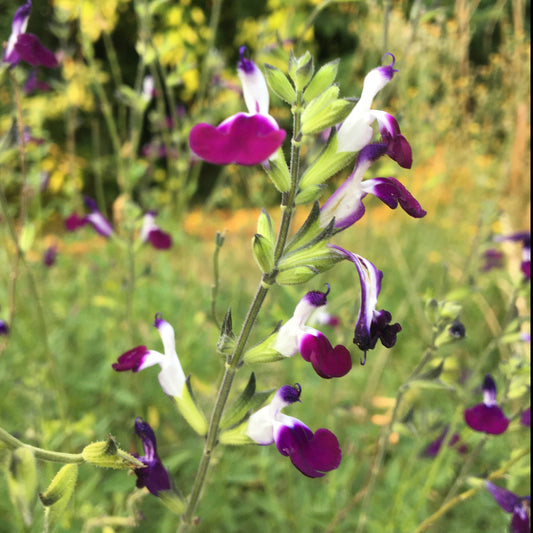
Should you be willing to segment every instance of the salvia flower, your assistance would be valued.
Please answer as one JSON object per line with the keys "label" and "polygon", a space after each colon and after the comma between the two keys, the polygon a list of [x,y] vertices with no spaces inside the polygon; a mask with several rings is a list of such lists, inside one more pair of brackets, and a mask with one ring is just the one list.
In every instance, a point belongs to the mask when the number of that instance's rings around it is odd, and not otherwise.
{"label": "salvia flower", "polygon": [[114,231],[112,225],[102,213],[98,209],[96,202],[91,198],[85,196],[84,201],[86,206],[91,212],[81,218],[76,212],[69,216],[65,221],[65,226],[68,231],[74,231],[88,224],[91,224],[95,231],[106,238],[111,237]]}
{"label": "salvia flower", "polygon": [[141,488],[146,487],[152,495],[158,496],[161,491],[171,490],[171,480],[168,472],[162,463],[158,455],[155,435],[153,430],[150,425],[138,417],[135,422],[135,432],[141,439],[144,451],[144,456],[135,455],[142,463],[146,465],[145,468],[138,468],[134,470],[137,477],[136,487]]}
{"label": "salvia flower", "polygon": [[243,89],[243,96],[249,112],[245,113],[241,112],[226,119],[217,127],[204,123],[197,124],[192,128],[189,139],[191,150],[200,158],[210,163],[223,165],[233,163],[241,165],[254,165],[265,161],[277,151],[284,141],[286,134],[284,130],[280,129],[273,117],[269,115],[269,95],[265,78],[257,66],[250,60],[244,57],[245,47],[240,48],[240,60],[238,64],[238,73]]}
{"label": "salvia flower", "polygon": [[164,347],[164,354],[154,350],[150,350],[145,346],[138,346],[122,354],[111,367],[118,372],[129,371],[137,372],[158,364],[162,368],[158,375],[159,382],[164,392],[169,396],[181,398],[186,381],[186,377],[184,373],[177,355],[175,347],[175,335],[173,327],[163,319],[159,312],[155,317],[154,327],[158,328]]}
{"label": "salvia flower", "polygon": [[508,513],[512,513],[510,528],[510,533],[530,533],[530,514],[531,504],[529,495],[521,497],[510,491],[500,487],[487,480],[485,484],[487,489],[492,495],[499,506]]}
{"label": "salvia flower", "polygon": [[390,82],[397,71],[394,67],[395,59],[391,53],[384,55],[383,60],[387,55],[392,57],[392,63],[373,69],[366,75],[361,96],[356,105],[345,120],[337,130],[338,152],[353,152],[358,151],[371,142],[374,132],[371,124],[377,120],[383,140],[390,146],[389,155],[405,168],[410,168],[412,162],[411,149],[407,141],[400,131],[397,121],[389,114],[383,111],[376,111],[371,109],[374,97]]}
{"label": "salvia flower", "polygon": [[351,370],[352,364],[350,353],[344,346],[340,345],[333,347],[325,335],[319,331],[305,324],[315,310],[325,305],[329,291],[329,286],[327,292],[313,291],[307,293],[296,306],[293,316],[281,327],[277,335],[273,348],[282,355],[286,357],[291,357],[299,351],[305,361],[310,362],[318,375],[326,379],[343,376]]}
{"label": "salvia flower", "polygon": [[14,67],[22,60],[33,66],[42,66],[50,68],[56,67],[58,64],[56,57],[51,51],[44,47],[36,36],[26,32],[27,27],[32,5],[31,0],[27,0],[25,4],[18,8],[14,16],[12,23],[12,31],[6,46],[4,56],[4,62],[9,63]]}
{"label": "salvia flower", "polygon": [[[449,430],[449,426],[445,426],[439,436],[427,446],[423,454],[428,457],[434,457],[438,454],[447,435]],[[458,433],[453,433],[448,442],[448,446],[456,449],[458,453],[462,454],[466,453],[468,449],[467,445],[463,444],[456,446],[460,441],[460,437]]]}
{"label": "salvia flower", "polygon": [[528,427],[530,427],[530,407],[526,408],[528,409],[525,409],[521,416],[520,421],[521,425]]}
{"label": "salvia flower", "polygon": [[529,280],[531,279],[531,237],[530,232],[518,232],[505,236],[498,236],[493,239],[497,242],[509,241],[518,242],[522,242],[522,251],[521,270],[524,276],[524,279]]}
{"label": "salvia flower", "polygon": [[5,336],[9,334],[9,327],[6,321],[0,319],[0,336]]}
{"label": "salvia flower", "polygon": [[379,270],[367,259],[335,245],[329,246],[350,261],[355,265],[361,285],[361,303],[354,331],[354,337],[353,342],[365,353],[360,365],[365,365],[367,351],[375,348],[378,339],[385,347],[390,348],[396,344],[397,333],[401,332],[401,327],[399,323],[390,324],[392,317],[390,312],[376,309],[378,297],[381,290],[381,284],[383,273]]}
{"label": "salvia flower", "polygon": [[171,248],[172,242],[171,235],[163,231],[155,223],[155,217],[157,213],[154,211],[148,211],[143,218],[143,224],[140,233],[140,239],[144,242],[150,242],[154,248],[163,250]]}
{"label": "salvia flower", "polygon": [[499,250],[493,249],[495,248],[491,248],[486,250],[483,254],[483,263],[480,268],[483,272],[489,271],[493,269],[499,269],[503,267],[504,261],[504,254]]}
{"label": "salvia flower", "polygon": [[250,416],[246,433],[252,440],[261,445],[268,445],[275,443],[278,450],[283,456],[288,456],[295,467],[305,475],[311,478],[323,477],[326,472],[336,469],[340,464],[342,456],[338,440],[332,432],[326,429],[319,429],[313,433],[307,426],[297,419],[281,413],[282,408],[300,400],[301,388],[298,384],[294,387],[288,385],[281,387],[276,393],[271,403]]}
{"label": "salvia flower", "polygon": [[320,219],[321,226],[326,227],[334,217],[335,219],[334,227],[338,231],[343,230],[354,224],[364,215],[365,211],[363,200],[368,194],[373,194],[393,210],[399,205],[413,218],[420,218],[426,215],[426,211],[422,209],[419,203],[399,181],[392,177],[379,177],[363,181],[364,174],[375,161],[387,152],[387,145],[383,143],[376,143],[365,146],[360,152],[354,170],[341,186],[331,195],[321,208]]}
{"label": "salvia flower", "polygon": [[483,384],[483,402],[478,404],[471,408],[465,409],[464,414],[465,421],[473,430],[489,434],[498,435],[505,432],[509,424],[509,420],[504,414],[502,410],[496,402],[496,385],[491,375],[486,374]]}
{"label": "salvia flower", "polygon": [[43,254],[43,263],[46,267],[50,267],[54,265],[56,260],[58,249],[57,244],[53,244],[46,249]]}

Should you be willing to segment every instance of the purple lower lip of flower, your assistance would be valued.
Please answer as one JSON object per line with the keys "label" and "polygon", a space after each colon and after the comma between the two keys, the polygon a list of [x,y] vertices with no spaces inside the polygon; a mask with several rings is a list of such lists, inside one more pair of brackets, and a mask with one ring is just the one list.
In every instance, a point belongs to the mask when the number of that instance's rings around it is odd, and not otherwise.
{"label": "purple lower lip of flower", "polygon": [[489,481],[486,481],[485,485],[487,489],[492,495],[499,506],[505,511],[513,514],[510,527],[511,533],[530,533],[530,509],[531,505],[529,496],[520,497],[514,493],[496,485]]}
{"label": "purple lower lip of flower", "polygon": [[488,406],[484,403],[480,403],[469,409],[465,409],[464,414],[465,421],[473,430],[486,433],[488,434],[497,435],[504,433],[507,429],[509,425],[509,420],[504,414],[501,408],[497,405]]}
{"label": "purple lower lip of flower", "polygon": [[169,474],[163,465],[158,455],[155,435],[149,424],[137,418],[135,422],[135,433],[141,438],[145,456],[137,456],[139,460],[145,464],[146,468],[139,468],[134,470],[137,477],[136,488],[141,488],[146,487],[153,495],[158,496],[159,491],[171,490],[171,482]]}
{"label": "purple lower lip of flower", "polygon": [[169,249],[172,245],[172,239],[170,235],[160,229],[153,229],[148,233],[147,238],[154,248],[162,250]]}
{"label": "purple lower lip of flower", "polygon": [[325,335],[319,333],[316,335],[310,334],[304,335],[300,342],[299,349],[302,356],[306,361],[311,363],[314,369],[319,376],[323,378],[328,379],[335,377],[341,377],[347,374],[352,368],[352,362],[350,353],[343,345],[337,345],[334,349]]}
{"label": "purple lower lip of flower", "polygon": [[528,407],[522,414],[520,420],[521,425],[528,427],[530,427],[530,407]]}
{"label": "purple lower lip of flower", "polygon": [[311,478],[323,477],[326,472],[336,469],[340,464],[342,456],[338,440],[332,432],[326,429],[318,429],[314,434],[306,425],[296,421],[293,427],[282,426],[276,437],[276,446],[281,454],[289,457],[293,465],[303,474]]}
{"label": "purple lower lip of flower", "polygon": [[24,33],[19,35],[14,45],[14,50],[19,61],[21,59],[33,66],[43,66],[49,68],[53,68],[58,66],[58,61],[53,53],[42,45],[37,37],[32,34]]}
{"label": "purple lower lip of flower", "polygon": [[149,351],[146,346],[138,346],[131,349],[119,356],[117,362],[112,364],[112,368],[116,371],[121,372],[130,370],[137,373],[141,368]]}
{"label": "purple lower lip of flower", "polygon": [[65,227],[67,231],[74,231],[84,226],[90,222],[84,218],[86,217],[81,217],[76,213],[71,214],[64,222]]}
{"label": "purple lower lip of flower", "polygon": [[261,114],[250,115],[243,113],[239,113],[223,121],[218,127],[203,123],[197,124],[192,128],[189,139],[191,150],[200,158],[210,163],[222,165],[234,163],[247,166],[258,164],[268,159],[282,144],[287,133],[280,129],[272,118]]}

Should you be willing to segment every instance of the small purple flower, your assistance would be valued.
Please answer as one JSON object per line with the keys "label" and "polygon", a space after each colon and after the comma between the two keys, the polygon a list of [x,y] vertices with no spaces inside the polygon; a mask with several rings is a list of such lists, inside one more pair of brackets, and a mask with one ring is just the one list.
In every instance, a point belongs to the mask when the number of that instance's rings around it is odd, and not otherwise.
{"label": "small purple flower", "polygon": [[387,152],[387,145],[377,143],[365,146],[360,152],[353,172],[346,180],[329,198],[321,208],[320,219],[321,226],[326,227],[334,217],[336,231],[342,231],[355,223],[364,215],[365,211],[363,200],[369,193],[377,197],[393,210],[399,205],[413,218],[420,218],[426,215],[426,211],[422,209],[419,203],[399,181],[394,178],[374,178],[363,181],[363,176],[372,164]]}
{"label": "small purple flower", "polygon": [[471,408],[465,409],[464,414],[465,421],[473,430],[489,434],[498,435],[506,431],[509,424],[509,420],[504,414],[502,410],[496,402],[496,385],[490,374],[486,374],[483,384],[483,402],[478,404]]}
{"label": "small purple flower", "polygon": [[58,253],[57,248],[58,248],[56,244],[53,244],[46,249],[43,254],[43,263],[46,267],[50,267],[54,265],[56,260],[57,254]]}
{"label": "small purple flower", "polygon": [[487,250],[483,253],[484,262],[480,269],[485,272],[491,270],[495,268],[499,269],[503,267],[504,261],[504,254],[500,251],[492,248]]}
{"label": "small purple flower", "polygon": [[299,351],[305,361],[310,362],[318,375],[326,379],[343,376],[351,370],[352,364],[350,353],[344,346],[340,345],[333,347],[325,335],[319,331],[304,324],[313,312],[326,304],[329,287],[327,292],[313,291],[307,293],[296,306],[293,316],[282,326],[278,332],[273,348],[282,355],[286,357],[291,357]]}
{"label": "small purple flower", "polygon": [[522,253],[521,270],[524,276],[524,279],[529,280],[531,279],[531,237],[530,232],[518,232],[513,234],[505,236],[499,236],[494,239],[497,242],[509,241],[518,242],[522,242]]}
{"label": "small purple flower", "polygon": [[496,485],[487,480],[485,485],[487,489],[492,495],[499,506],[508,513],[512,513],[510,528],[510,533],[530,533],[530,514],[531,504],[529,495],[521,497],[507,490]]}
{"label": "small purple flower", "polygon": [[522,414],[520,420],[521,425],[528,427],[530,427],[530,407],[528,407]]}
{"label": "small purple flower", "polygon": [[24,91],[27,95],[37,91],[45,92],[50,90],[50,85],[43,81],[37,80],[37,72],[34,68],[29,74],[25,84],[24,85]]}
{"label": "small purple flower", "polygon": [[311,478],[322,477],[326,472],[336,469],[340,464],[342,456],[338,440],[334,434],[326,429],[319,429],[314,433],[298,419],[285,415],[280,411],[285,407],[300,400],[301,388],[298,384],[294,387],[287,385],[280,388],[275,395],[271,403],[250,416],[246,433],[252,440],[261,445],[268,445],[275,443],[278,450],[282,455],[288,456],[295,467],[306,476]]}
{"label": "small purple flower", "polygon": [[378,297],[381,290],[381,284],[383,273],[379,270],[368,260],[360,256],[335,245],[330,245],[330,248],[334,249],[355,265],[359,277],[361,288],[361,302],[357,320],[355,326],[353,342],[365,353],[361,365],[365,364],[367,351],[375,348],[377,341],[380,340],[384,347],[390,348],[396,344],[397,333],[401,331],[400,323],[390,324],[392,317],[389,311],[384,310],[376,311]]}
{"label": "small purple flower", "polygon": [[107,238],[111,236],[114,232],[113,228],[111,224],[98,209],[95,201],[91,198],[85,196],[84,201],[85,205],[89,208],[91,212],[83,217],[81,217],[76,213],[74,213],[65,220],[65,228],[69,231],[74,231],[88,224],[91,224],[96,232]]}
{"label": "small purple flower", "polygon": [[383,140],[388,147],[387,154],[405,168],[410,168],[412,161],[411,149],[407,141],[400,131],[397,121],[390,115],[382,111],[371,110],[373,100],[379,91],[389,83],[397,71],[394,67],[395,59],[391,53],[385,55],[383,59],[389,54],[392,58],[392,63],[372,70],[366,75],[361,96],[354,108],[337,130],[338,152],[355,152],[360,150],[371,142],[374,132],[371,124],[377,120]]}
{"label": "small purple flower", "polygon": [[163,320],[161,314],[157,313],[155,317],[154,327],[158,328],[164,347],[164,355],[154,350],[150,350],[145,346],[138,346],[133,348],[119,356],[117,362],[112,364],[112,368],[117,372],[130,371],[137,372],[157,364],[162,368],[158,376],[159,382],[164,392],[170,396],[181,398],[186,379],[175,349],[175,335],[173,327],[167,322]]}
{"label": "small purple flower", "polygon": [[169,249],[172,245],[172,237],[167,233],[161,230],[155,223],[156,211],[149,211],[144,215],[142,227],[140,233],[140,239],[144,242],[150,242],[154,248],[162,250]]}
{"label": "small purple flower", "polygon": [[25,4],[18,8],[14,16],[12,23],[12,31],[7,43],[4,55],[4,62],[9,63],[14,67],[22,60],[33,66],[42,66],[50,68],[56,67],[58,64],[56,57],[52,52],[43,46],[35,35],[26,33],[26,30],[32,7],[31,0],[27,0]]}
{"label": "small purple flower", "polygon": [[[445,439],[449,429],[446,425],[438,437],[428,445],[423,454],[428,457],[435,457],[439,452]],[[464,444],[456,447],[455,445],[460,441],[460,437],[458,433],[454,433],[451,437],[448,443],[448,447],[455,447],[458,453],[463,454],[468,451],[468,447]]]}
{"label": "small purple flower", "polygon": [[255,165],[267,160],[277,151],[284,141],[286,134],[269,114],[269,94],[264,76],[255,64],[250,60],[244,57],[245,47],[240,48],[240,60],[238,64],[238,74],[242,84],[244,97],[249,113],[240,112],[226,119],[217,127],[204,123],[197,124],[192,128],[189,139],[191,150],[200,158],[210,163],[222,165],[233,163],[241,165]]}
{"label": "small purple flower", "polygon": [[0,319],[0,336],[7,336],[9,333],[9,327],[6,321]]}
{"label": "small purple flower", "polygon": [[171,480],[168,472],[162,463],[158,455],[155,435],[153,430],[148,423],[137,417],[135,424],[135,433],[141,438],[144,451],[144,456],[135,455],[140,461],[146,465],[145,468],[138,468],[134,470],[137,477],[136,487],[141,488],[146,487],[153,496],[158,496],[161,491],[171,490]]}

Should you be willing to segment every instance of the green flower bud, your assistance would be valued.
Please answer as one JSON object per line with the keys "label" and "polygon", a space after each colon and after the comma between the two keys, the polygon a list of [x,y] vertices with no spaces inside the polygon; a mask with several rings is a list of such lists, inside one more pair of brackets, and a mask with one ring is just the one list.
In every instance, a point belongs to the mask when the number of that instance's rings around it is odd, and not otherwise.
{"label": "green flower bud", "polygon": [[263,167],[269,177],[277,189],[281,192],[288,192],[290,189],[291,181],[289,169],[286,162],[285,157],[281,148],[279,148],[277,152],[268,160],[268,165]]}
{"label": "green flower bud", "polygon": [[293,79],[295,87],[297,91],[303,91],[312,79],[314,72],[314,68],[313,59],[310,53],[307,50],[306,53],[298,59],[298,65],[295,71]]}
{"label": "green flower bud", "polygon": [[207,434],[208,424],[205,416],[196,403],[190,383],[190,376],[188,376],[186,382],[183,387],[181,397],[173,397],[179,411],[195,432],[201,436],[205,436]]}
{"label": "green flower bud", "polygon": [[296,102],[296,92],[288,79],[282,71],[271,65],[265,63],[265,72],[267,83],[275,94],[291,105]]}
{"label": "green flower bud", "polygon": [[20,514],[23,522],[26,526],[30,526],[33,521],[33,516],[32,511],[37,488],[37,479],[35,459],[32,452],[27,448],[21,447],[13,451],[10,455],[7,472],[8,489],[11,502]]}
{"label": "green flower bud", "polygon": [[458,341],[464,338],[466,333],[464,325],[458,320],[454,320],[451,324],[447,325],[447,326],[438,336],[435,341],[435,346],[438,348]]}
{"label": "green flower bud", "polygon": [[310,118],[304,119],[302,116],[302,133],[305,135],[309,135],[321,132],[343,121],[348,115],[354,106],[353,102],[342,99],[331,102],[328,106],[316,113]]}
{"label": "green flower bud", "polygon": [[330,104],[338,99],[339,92],[339,88],[337,84],[330,87],[325,91],[311,101],[307,103],[303,112],[302,113],[302,123],[304,123],[325,108]]}
{"label": "green flower bud", "polygon": [[43,532],[48,533],[52,531],[58,523],[60,518],[67,507],[75,488],[78,472],[78,468],[76,464],[65,464],[58,472],[53,479],[46,491],[39,495],[42,503],[45,507]]}
{"label": "green flower bud", "polygon": [[92,443],[86,446],[82,451],[82,456],[85,461],[98,467],[120,469],[127,469],[142,468],[144,465],[138,459],[119,448],[113,436],[109,435],[107,441],[101,441]]}
{"label": "green flower bud", "polygon": [[268,240],[274,244],[276,240],[276,236],[274,228],[274,224],[272,219],[266,210],[263,208],[257,222],[257,233],[263,236]]}
{"label": "green flower bud", "polygon": [[459,316],[462,310],[462,305],[457,302],[450,301],[441,302],[440,318],[444,320],[455,320],[457,316]]}
{"label": "green flower bud", "polygon": [[274,265],[274,247],[273,243],[261,235],[257,234],[253,237],[252,246],[254,259],[263,273],[267,273],[272,272]]}
{"label": "green flower bud", "polygon": [[307,87],[304,93],[304,98],[305,102],[310,102],[324,92],[335,80],[338,71],[339,59],[337,59],[322,66],[315,75]]}
{"label": "green flower bud", "polygon": [[426,301],[425,308],[425,313],[428,320],[431,324],[436,324],[439,319],[439,306],[438,302],[435,298],[431,298]]}
{"label": "green flower bud", "polygon": [[313,202],[319,200],[323,193],[325,188],[323,184],[319,185],[314,185],[307,188],[299,191],[295,198],[295,205],[301,205]]}

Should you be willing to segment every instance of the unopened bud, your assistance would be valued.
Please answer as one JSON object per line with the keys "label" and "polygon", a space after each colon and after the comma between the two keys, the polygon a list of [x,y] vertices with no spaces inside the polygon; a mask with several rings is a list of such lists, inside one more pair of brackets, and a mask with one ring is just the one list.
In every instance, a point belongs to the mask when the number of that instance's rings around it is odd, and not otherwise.
{"label": "unopened bud", "polygon": [[101,441],[90,444],[83,449],[82,454],[85,461],[96,466],[107,468],[122,469],[132,469],[144,467],[144,464],[132,455],[120,449],[113,437],[110,434],[107,441]]}

